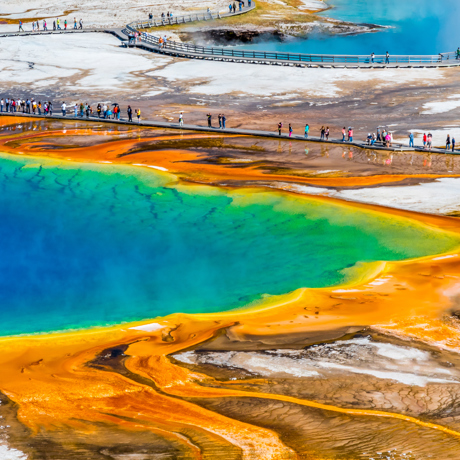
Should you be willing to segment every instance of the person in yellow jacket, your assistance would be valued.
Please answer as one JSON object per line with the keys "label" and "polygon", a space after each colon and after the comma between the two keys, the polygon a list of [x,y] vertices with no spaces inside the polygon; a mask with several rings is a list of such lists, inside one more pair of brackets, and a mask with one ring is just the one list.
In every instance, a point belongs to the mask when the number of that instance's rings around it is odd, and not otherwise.
{"label": "person in yellow jacket", "polygon": [[140,123],[141,110],[139,108],[136,110],[136,114],[138,119],[138,123]]}

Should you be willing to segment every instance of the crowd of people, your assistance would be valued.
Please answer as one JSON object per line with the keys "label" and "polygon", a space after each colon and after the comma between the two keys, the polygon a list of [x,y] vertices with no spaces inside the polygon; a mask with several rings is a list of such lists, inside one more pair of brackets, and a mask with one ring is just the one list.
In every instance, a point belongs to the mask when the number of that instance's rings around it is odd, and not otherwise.
{"label": "crowd of people", "polygon": [[[122,110],[118,103],[109,104],[105,103],[98,103],[94,111],[90,104],[81,102],[69,104],[63,101],[60,107],[63,117],[84,118],[97,117],[98,119],[127,120],[122,117]],[[0,112],[45,115],[52,115],[54,107],[52,101],[37,101],[33,98],[24,99],[20,98],[0,98]],[[389,147],[393,147],[393,133],[385,128],[378,126],[375,133],[368,133],[364,143],[370,146],[378,145]],[[141,122],[141,108],[134,109],[128,104],[126,112],[128,122],[133,122],[133,116],[137,118],[137,123]],[[353,127],[342,127],[342,142],[353,142],[354,134]],[[423,148],[431,151],[433,147],[433,135],[429,132],[422,135]],[[322,125],[319,131],[321,141],[329,142],[330,138],[330,127]],[[446,139],[445,150],[455,152],[456,140],[448,134]],[[219,129],[226,129],[226,115],[220,112],[217,117]],[[415,148],[414,133],[408,132],[409,146]],[[210,112],[206,114],[208,127],[213,128],[212,120],[213,116]],[[310,127],[307,123],[304,129],[304,138],[309,140]],[[183,111],[179,111],[178,124],[183,127],[184,121]],[[277,126],[279,136],[282,136],[283,123],[279,122]],[[293,136],[293,127],[289,123],[288,128],[289,137]]]}
{"label": "crowd of people", "polygon": [[[95,112],[89,103],[82,103],[67,104],[64,100],[60,107],[62,116],[73,115],[74,118],[85,118],[95,117],[103,119],[121,119],[121,109],[119,104],[115,103],[110,106],[105,103],[98,103]],[[21,99],[0,98],[0,112],[32,114],[43,115],[53,115],[53,103],[50,101],[37,101],[33,98]],[[141,109],[139,108],[133,110],[129,104],[126,113],[129,122],[133,122],[133,114],[137,117],[138,124],[140,123],[141,115]]]}
{"label": "crowd of people", "polygon": [[[68,30],[68,22],[65,18],[62,24],[63,27],[61,27],[61,18],[56,18],[53,22],[52,26],[54,31],[59,30]],[[77,20],[78,19],[74,18],[73,25],[73,30],[79,30],[83,29],[83,21],[84,20],[80,19],[77,24]],[[37,20],[32,22],[32,32],[40,32],[40,22],[41,21]],[[42,31],[48,31],[48,23],[46,19],[42,19]],[[22,20],[19,20],[19,32],[25,32],[24,27]]]}

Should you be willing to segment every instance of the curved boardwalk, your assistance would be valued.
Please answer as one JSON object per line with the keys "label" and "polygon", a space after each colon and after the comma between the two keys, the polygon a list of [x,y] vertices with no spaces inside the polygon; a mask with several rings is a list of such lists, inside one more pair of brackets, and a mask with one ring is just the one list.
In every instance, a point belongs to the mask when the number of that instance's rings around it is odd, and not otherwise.
{"label": "curved boardwalk", "polygon": [[[247,5],[234,13],[226,12],[222,13],[209,11],[195,12],[171,18],[153,18],[146,21],[134,21],[122,29],[111,28],[107,29],[97,28],[78,30],[70,29],[66,30],[46,31],[9,32],[0,34],[0,37],[27,35],[98,32],[110,33],[116,36],[130,47],[135,47],[162,54],[183,58],[270,65],[305,67],[340,68],[360,68],[364,69],[385,68],[422,68],[455,67],[460,66],[460,61],[454,52],[441,53],[437,55],[396,55],[387,57],[382,55],[378,55],[371,59],[370,55],[326,55],[262,51],[240,50],[229,47],[204,47],[168,40],[166,46],[159,44],[159,38],[144,31],[149,29],[172,25],[185,24],[193,22],[218,20],[246,13],[256,8],[255,2],[251,2],[251,6]],[[141,33],[140,41],[129,40],[137,33]]]}
{"label": "curved boardwalk", "polygon": [[302,135],[297,135],[293,134],[290,138],[288,134],[280,135],[276,132],[235,128],[229,128],[221,129],[217,127],[208,128],[208,126],[184,124],[182,127],[177,123],[144,120],[137,124],[137,121],[129,122],[123,119],[121,120],[105,119],[92,116],[90,118],[69,116],[55,115],[49,116],[18,113],[2,112],[0,116],[11,116],[18,117],[18,123],[22,117],[30,118],[74,121],[81,122],[94,122],[121,125],[172,129],[184,131],[193,131],[206,132],[216,134],[236,134],[254,137],[273,138],[284,140],[309,142],[334,145],[352,146],[368,150],[395,152],[417,152],[447,154],[459,155],[460,151],[451,152],[435,148],[429,151],[420,147],[410,148],[406,145],[393,142],[392,147],[387,147],[380,145],[375,145],[371,146],[363,142],[354,141],[350,142],[330,138],[328,141],[323,141],[319,137],[311,136],[307,139]]}

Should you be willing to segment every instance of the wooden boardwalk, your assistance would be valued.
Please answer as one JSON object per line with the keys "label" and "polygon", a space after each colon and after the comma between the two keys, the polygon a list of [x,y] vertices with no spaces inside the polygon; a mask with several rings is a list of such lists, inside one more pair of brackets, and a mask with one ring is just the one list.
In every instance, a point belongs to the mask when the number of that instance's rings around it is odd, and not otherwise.
{"label": "wooden boardwalk", "polygon": [[[421,55],[389,56],[387,61],[386,56],[382,56],[342,55],[318,55],[310,54],[252,50],[242,50],[229,47],[205,47],[176,42],[169,40],[166,46],[160,44],[158,37],[145,32],[146,29],[152,29],[160,27],[202,21],[219,20],[249,12],[256,8],[255,2],[251,2],[251,6],[247,5],[234,13],[226,12],[193,12],[172,18],[153,18],[146,21],[135,21],[122,28],[99,28],[56,30],[42,31],[8,32],[0,33],[0,37],[65,34],[72,33],[86,33],[103,32],[115,35],[128,47],[135,47],[149,51],[181,58],[243,63],[265,65],[274,65],[307,68],[326,68],[337,69],[352,68],[356,69],[419,68],[460,67],[460,61],[455,52],[448,52],[435,55]],[[135,33],[141,33],[141,39],[135,42],[132,38]]]}
{"label": "wooden boardwalk", "polygon": [[21,118],[28,117],[34,118],[38,120],[45,120],[47,119],[74,122],[86,122],[103,123],[115,125],[138,127],[142,127],[161,128],[185,131],[205,132],[215,134],[227,134],[276,139],[312,143],[319,143],[323,145],[340,145],[344,147],[355,147],[372,151],[403,152],[416,152],[460,155],[460,150],[453,152],[435,148],[429,151],[420,147],[411,148],[406,145],[393,142],[392,147],[387,147],[380,144],[371,146],[364,142],[357,141],[349,142],[338,139],[331,138],[327,141],[323,141],[319,137],[311,136],[307,139],[302,135],[298,135],[294,134],[290,137],[286,134],[279,135],[278,132],[237,128],[227,128],[223,129],[216,127],[211,127],[200,125],[195,125],[185,124],[181,126],[177,123],[143,120],[130,122],[125,119],[118,120],[99,118],[93,115],[89,118],[83,117],[75,117],[69,114],[65,117],[59,114],[54,114],[51,116],[4,112],[0,112],[0,116],[12,116],[17,117],[19,123]]}

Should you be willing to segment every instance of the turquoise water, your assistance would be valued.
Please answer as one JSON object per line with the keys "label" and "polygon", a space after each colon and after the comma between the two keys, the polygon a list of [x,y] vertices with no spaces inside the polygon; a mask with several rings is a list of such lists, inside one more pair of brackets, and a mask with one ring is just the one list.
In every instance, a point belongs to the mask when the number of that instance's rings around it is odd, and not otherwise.
{"label": "turquoise water", "polygon": [[333,8],[320,14],[328,17],[356,23],[370,23],[393,27],[379,32],[344,36],[332,36],[328,34],[318,34],[310,36],[306,39],[301,39],[283,42],[275,41],[265,41],[240,47],[244,49],[258,49],[315,54],[356,54],[369,55],[373,52],[377,54],[384,54],[387,50],[391,55],[402,54],[434,54],[456,50],[460,45],[460,29],[457,24],[460,11],[460,2],[456,0],[439,0],[435,2],[428,0],[331,0],[326,3]]}
{"label": "turquoise water", "polygon": [[108,165],[89,165],[0,155],[0,335],[39,332],[102,325],[149,318],[174,312],[210,312],[242,306],[264,294],[282,294],[300,287],[319,287],[339,283],[347,276],[342,270],[360,261],[395,260],[445,251],[459,243],[451,237],[431,233],[419,225],[364,212],[277,193],[226,191],[210,187],[169,185],[170,177],[136,167]]}

